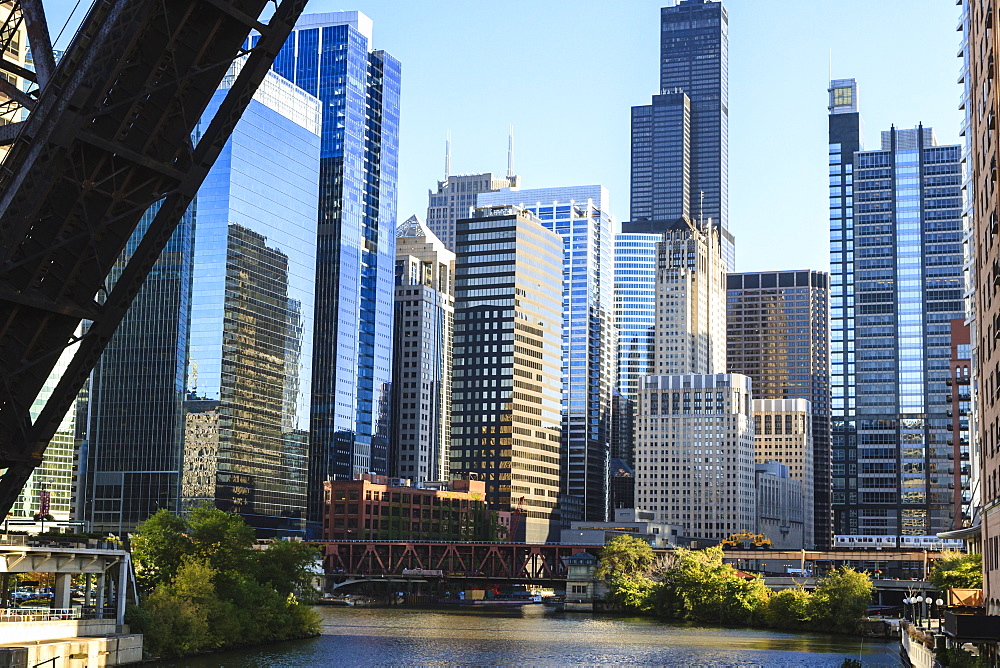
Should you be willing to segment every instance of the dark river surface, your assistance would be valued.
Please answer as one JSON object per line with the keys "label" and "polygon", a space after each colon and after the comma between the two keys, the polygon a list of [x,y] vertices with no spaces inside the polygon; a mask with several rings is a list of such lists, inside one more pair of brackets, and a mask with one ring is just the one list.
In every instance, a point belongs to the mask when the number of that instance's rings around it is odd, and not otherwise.
{"label": "dark river surface", "polygon": [[642,619],[556,612],[540,604],[514,608],[470,607],[439,609],[389,608],[317,608],[322,620],[322,635],[318,638],[156,664],[160,666],[202,668],[405,665],[548,666],[615,664],[694,667],[699,666],[840,667],[845,658],[860,659],[864,666],[902,666],[898,656],[898,642],[881,642],[815,633],[791,633],[698,626]]}

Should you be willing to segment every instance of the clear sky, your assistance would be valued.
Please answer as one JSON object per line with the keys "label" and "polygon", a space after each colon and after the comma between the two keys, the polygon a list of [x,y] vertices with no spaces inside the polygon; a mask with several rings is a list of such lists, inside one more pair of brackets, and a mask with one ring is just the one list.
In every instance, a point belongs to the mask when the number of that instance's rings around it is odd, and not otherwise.
{"label": "clear sky", "polygon": [[[550,187],[601,183],[610,189],[612,212],[619,221],[628,219],[630,106],[648,103],[658,86],[659,8],[669,3],[650,0],[507,0],[503,3],[460,0],[359,0],[349,7],[338,0],[311,0],[306,11],[361,10],[374,20],[374,48],[387,50],[402,62],[399,219],[426,214],[427,192],[444,174],[444,135],[452,131],[452,173],[505,172],[508,125],[515,127],[515,167],[524,187]],[[918,121],[935,128],[940,143],[959,142],[959,7],[949,0],[727,0],[730,29],[730,225],[737,238],[738,271],[801,268],[826,269],[828,229],[826,111],[831,49],[833,78],[858,78],[868,148],[878,148],[880,131],[890,126],[913,127]],[[46,1],[52,33],[57,33],[76,0]]]}

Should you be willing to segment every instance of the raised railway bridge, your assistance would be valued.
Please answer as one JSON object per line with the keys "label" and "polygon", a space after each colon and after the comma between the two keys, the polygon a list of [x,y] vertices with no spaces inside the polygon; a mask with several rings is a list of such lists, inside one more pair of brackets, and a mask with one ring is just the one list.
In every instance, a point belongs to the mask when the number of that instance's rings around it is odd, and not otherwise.
{"label": "raised railway bridge", "polygon": [[[564,559],[583,551],[598,557],[602,546],[487,542],[383,541],[324,541],[324,569],[334,580],[349,581],[377,580],[408,581],[416,570],[426,580],[426,571],[433,572],[436,579],[454,579],[528,583],[551,583],[565,580],[567,570]],[[940,557],[941,552],[893,550],[726,550],[724,560],[738,568],[772,576],[775,585],[782,586],[790,570],[802,575],[802,583],[808,584],[806,574],[822,574],[838,566],[849,566],[872,573],[881,587],[903,591],[920,585],[926,578],[930,565]],[[662,565],[668,565],[672,561],[673,550],[655,550]]]}

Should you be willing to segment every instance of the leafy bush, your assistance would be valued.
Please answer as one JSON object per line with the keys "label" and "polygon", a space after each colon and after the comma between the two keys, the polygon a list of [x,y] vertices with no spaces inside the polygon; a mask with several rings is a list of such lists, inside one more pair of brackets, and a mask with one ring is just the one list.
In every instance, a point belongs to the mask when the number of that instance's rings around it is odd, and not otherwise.
{"label": "leafy bush", "polygon": [[298,601],[297,596],[309,599],[315,596],[310,568],[318,552],[307,544],[276,541],[263,550],[254,549],[253,532],[241,518],[204,505],[184,519],[162,510],[140,525],[132,540],[137,579],[144,593],[140,604],[130,610],[128,622],[145,635],[144,648],[153,656],[169,657],[315,635],[319,632],[318,618],[312,610]]}

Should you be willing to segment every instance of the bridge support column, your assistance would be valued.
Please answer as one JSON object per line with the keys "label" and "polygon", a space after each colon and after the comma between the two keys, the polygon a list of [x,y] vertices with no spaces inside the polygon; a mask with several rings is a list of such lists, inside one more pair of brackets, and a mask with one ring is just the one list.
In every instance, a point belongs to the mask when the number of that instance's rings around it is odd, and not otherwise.
{"label": "bridge support column", "polygon": [[68,573],[56,573],[55,578],[54,595],[52,607],[58,609],[69,609],[71,600],[72,575]]}

